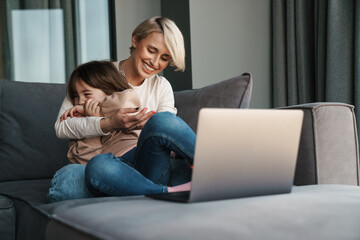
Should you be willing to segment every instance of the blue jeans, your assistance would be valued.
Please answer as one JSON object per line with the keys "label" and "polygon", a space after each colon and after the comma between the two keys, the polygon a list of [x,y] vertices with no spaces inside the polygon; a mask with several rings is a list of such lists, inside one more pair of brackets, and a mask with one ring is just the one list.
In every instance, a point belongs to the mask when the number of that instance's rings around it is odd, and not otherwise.
{"label": "blue jeans", "polygon": [[[167,185],[172,186],[181,184],[190,181],[191,177],[191,171],[186,161],[192,162],[196,138],[195,134],[185,122],[173,114],[166,112],[154,114],[144,127],[140,135],[137,147],[119,158],[111,154],[102,154],[95,157],[86,166],[78,164],[70,164],[57,171],[51,182],[51,186],[47,195],[50,202],[72,199],[111,195],[122,196],[162,192],[167,191]],[[183,159],[174,159],[170,157],[170,151],[173,151]]]}
{"label": "blue jeans", "polygon": [[[91,159],[86,167],[85,174],[86,183],[89,188],[91,193],[98,195],[120,196],[139,195],[153,193],[167,192],[167,187],[170,183],[172,173],[171,164],[171,150],[182,159],[177,161],[187,161],[191,164],[193,160],[196,136],[190,127],[180,118],[168,112],[162,112],[152,116],[144,127],[141,133],[136,147],[121,157],[116,157],[111,153],[98,155]],[[191,180],[188,177],[187,181]]]}
{"label": "blue jeans", "polygon": [[84,198],[94,197],[95,196],[91,193],[86,185],[85,178],[85,165],[77,164],[69,164],[57,171],[51,181],[49,190],[47,194],[47,199],[48,197],[49,202],[55,202],[64,200]]}

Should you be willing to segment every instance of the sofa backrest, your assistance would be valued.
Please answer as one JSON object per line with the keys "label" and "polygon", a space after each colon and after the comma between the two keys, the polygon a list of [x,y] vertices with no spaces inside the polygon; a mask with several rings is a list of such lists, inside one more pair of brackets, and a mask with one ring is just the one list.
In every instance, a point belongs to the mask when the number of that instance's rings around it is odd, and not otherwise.
{"label": "sofa backrest", "polygon": [[[6,181],[36,179],[44,179],[51,178],[57,170],[69,163],[66,156],[68,149],[68,140],[62,140],[57,138],[55,134],[54,125],[60,107],[66,92],[66,84],[33,83],[17,82],[0,79],[0,182]],[[208,86],[200,89],[175,92],[175,100],[179,115],[196,131],[198,113],[201,107],[248,108],[250,99],[252,87],[252,80],[250,74],[243,74],[243,75]]]}
{"label": "sofa backrest", "polygon": [[177,115],[183,119],[195,132],[197,128],[198,114],[201,108],[247,108],[249,107],[252,91],[252,76],[248,72],[241,75],[198,89],[180,91],[174,93],[175,97],[175,105],[178,110]]}
{"label": "sofa backrest", "polygon": [[66,155],[68,147],[68,141],[58,139],[55,134],[54,125],[61,104],[64,98],[66,90],[64,84],[29,83],[21,82],[17,82],[0,79],[0,182],[4,181],[34,179],[51,178],[56,171],[63,166],[68,163]]}

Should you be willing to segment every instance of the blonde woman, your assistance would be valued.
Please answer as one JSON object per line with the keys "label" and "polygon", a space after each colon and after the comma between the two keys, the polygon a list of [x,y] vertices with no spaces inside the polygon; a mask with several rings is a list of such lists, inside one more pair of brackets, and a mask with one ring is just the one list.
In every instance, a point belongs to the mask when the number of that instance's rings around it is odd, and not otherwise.
{"label": "blonde woman", "polygon": [[[77,164],[69,165],[58,171],[55,175],[57,186],[53,186],[49,193],[52,197],[51,201],[88,197],[98,195],[125,195],[144,194],[150,192],[169,191],[166,186],[170,179],[171,175],[169,163],[171,150],[192,162],[196,135],[182,120],[175,116],[176,112],[173,93],[170,83],[164,77],[157,75],[170,64],[178,71],[185,71],[185,53],[183,36],[174,22],[166,18],[154,17],[143,22],[134,30],[131,40],[130,57],[114,63],[120,72],[140,98],[141,106],[140,110],[132,109],[122,109],[108,117],[70,118],[61,121],[60,117],[73,106],[66,96],[60,109],[58,119],[55,125],[56,134],[59,138],[72,139],[80,139],[98,136],[103,136],[114,130],[121,130],[125,131],[140,130],[148,132],[148,134],[142,134],[144,139],[139,139],[148,150],[143,152],[147,152],[146,158],[138,158],[139,146],[125,155],[121,160],[111,155],[100,155],[91,160],[87,166],[85,175],[85,166]],[[108,192],[101,188],[120,175],[112,176],[114,165],[106,164],[111,162],[113,164],[125,163],[124,167],[130,166],[136,169],[144,178],[152,183],[164,185],[162,189],[150,190],[145,186],[134,184],[138,187],[116,186]],[[158,147],[165,150],[161,152],[161,156],[149,156],[149,151]],[[159,113],[154,115],[150,124],[145,125],[154,112]],[[171,141],[166,141],[158,135],[167,136],[167,140],[171,137]],[[188,190],[190,185],[188,183],[183,190]],[[183,182],[189,181],[191,179],[184,179]]]}

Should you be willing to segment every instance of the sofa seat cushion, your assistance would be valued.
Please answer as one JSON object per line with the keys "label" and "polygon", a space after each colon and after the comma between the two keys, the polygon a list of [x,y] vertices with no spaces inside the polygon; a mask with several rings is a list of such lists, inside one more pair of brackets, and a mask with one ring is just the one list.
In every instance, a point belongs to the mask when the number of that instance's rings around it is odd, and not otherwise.
{"label": "sofa seat cushion", "polygon": [[[55,214],[74,207],[81,205],[91,204],[97,202],[118,201],[122,197],[113,197],[91,198],[81,199],[62,201],[54,203],[49,203],[46,197],[46,195],[50,186],[50,179],[45,179],[41,180],[36,180],[20,181],[6,182],[0,183],[0,195],[5,199],[17,202],[21,202],[27,205],[33,209],[37,211],[49,219]],[[17,215],[19,212],[17,209]]]}
{"label": "sofa seat cushion", "polygon": [[[46,195],[50,185],[50,179],[45,179],[41,180],[36,180],[18,181],[4,182],[0,183],[0,196],[0,209],[0,224],[3,215],[6,221],[12,221],[9,214],[12,212],[14,215],[14,221],[16,218],[16,230],[14,224],[12,229],[7,229],[13,231],[15,237],[15,230],[17,239],[45,239],[45,230],[48,223],[54,214],[76,207],[94,203],[112,201],[119,201],[118,197],[95,198],[81,199],[57,202],[58,203],[48,203]],[[0,235],[0,239],[2,239],[2,235]]]}
{"label": "sofa seat cushion", "polygon": [[34,180],[18,181],[0,182],[0,194],[8,197],[17,199],[25,201],[30,203],[39,205],[47,202],[46,195],[47,190],[50,185],[50,179],[44,179],[40,180]]}
{"label": "sofa seat cushion", "polygon": [[144,197],[134,197],[124,198],[119,201],[101,202],[74,207],[66,211],[59,212],[49,224],[46,233],[47,239],[157,239],[294,239],[358,239],[360,232],[358,221],[360,214],[359,202],[360,196],[360,188],[355,186],[335,185],[311,185],[294,187],[292,193],[275,195],[188,204],[163,201]]}

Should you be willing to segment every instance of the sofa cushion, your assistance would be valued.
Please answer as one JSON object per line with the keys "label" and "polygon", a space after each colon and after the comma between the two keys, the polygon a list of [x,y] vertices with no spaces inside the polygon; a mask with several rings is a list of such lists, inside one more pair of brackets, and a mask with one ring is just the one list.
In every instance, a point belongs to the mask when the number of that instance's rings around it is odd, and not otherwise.
{"label": "sofa cushion", "polygon": [[59,84],[29,83],[0,80],[0,181],[49,178],[53,175],[56,170],[68,163],[66,156],[68,145],[67,141],[58,139],[55,134],[54,126],[59,108],[65,95],[65,84]]}
{"label": "sofa cushion", "polygon": [[201,108],[247,108],[249,107],[252,91],[252,76],[248,73],[241,74],[242,75],[210,85],[200,89],[179,91],[174,93],[175,97],[175,105],[178,110],[178,116],[182,118],[195,132],[197,128],[198,114]]}
{"label": "sofa cushion", "polygon": [[121,201],[101,202],[74,207],[56,214],[47,227],[47,239],[55,240],[60,239],[153,239],[289,239],[358,239],[360,235],[360,229],[358,225],[358,219],[360,215],[359,201],[360,197],[360,188],[354,186],[334,185],[313,185],[309,186],[293,187],[293,193],[217,201],[189,204],[161,201],[144,197],[128,198]]}
{"label": "sofa cushion", "polygon": [[[8,239],[2,237],[5,236],[5,231],[10,234],[18,239],[31,240],[36,239],[38,240],[45,239],[45,230],[48,223],[52,218],[53,215],[78,206],[82,206],[88,204],[92,204],[100,202],[117,201],[122,198],[117,197],[95,198],[80,199],[74,200],[62,201],[54,203],[48,203],[46,195],[50,185],[50,179],[43,179],[39,180],[30,180],[20,181],[0,182],[0,195],[0,239]],[[14,221],[12,227],[9,226],[10,221]],[[16,213],[16,229],[15,226],[15,211]],[[3,227],[8,226],[3,229]]]}

